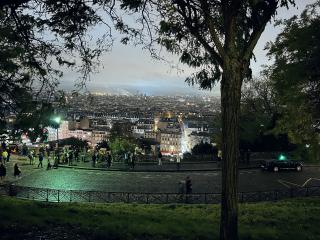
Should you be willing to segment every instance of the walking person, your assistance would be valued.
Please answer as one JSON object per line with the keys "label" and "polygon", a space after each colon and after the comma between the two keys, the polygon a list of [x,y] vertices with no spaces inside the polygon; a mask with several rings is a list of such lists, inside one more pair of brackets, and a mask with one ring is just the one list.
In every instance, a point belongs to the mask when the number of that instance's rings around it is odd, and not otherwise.
{"label": "walking person", "polygon": [[185,181],[186,187],[186,199],[185,197],[186,203],[190,203],[190,198],[191,200],[190,196],[187,195],[192,194],[192,182],[190,176],[187,176]]}
{"label": "walking person", "polygon": [[14,177],[20,177],[21,173],[21,171],[17,163],[15,163],[14,168]]}
{"label": "walking person", "polygon": [[177,169],[179,172],[180,168],[182,155],[181,153],[177,155],[176,162]]}
{"label": "walking person", "polygon": [[191,194],[192,192],[192,182],[190,176],[187,176],[185,183],[186,181],[186,194]]}
{"label": "walking person", "polygon": [[111,166],[111,155],[108,151],[107,156],[107,167],[110,168]]}
{"label": "walking person", "polygon": [[46,170],[48,170],[52,169],[53,165],[52,165],[49,157],[48,156],[47,162],[47,166]]}
{"label": "walking person", "polygon": [[97,157],[97,153],[98,152],[94,151],[92,157],[92,167],[95,167],[96,165]]}
{"label": "walking person", "polygon": [[158,165],[161,166],[162,164],[162,155],[161,151],[159,151],[158,156]]}
{"label": "walking person", "polygon": [[3,181],[1,180],[5,179],[6,173],[6,167],[5,166],[1,161],[0,166],[0,180]]}
{"label": "walking person", "polygon": [[127,164],[128,164],[129,155],[130,154],[126,152],[125,154],[124,152],[124,163]]}
{"label": "walking person", "polygon": [[48,160],[50,157],[50,145],[49,147],[47,146],[46,145],[45,150]]}
{"label": "walking person", "polygon": [[7,158],[7,162],[11,161],[10,160],[11,153],[11,149],[12,148],[8,147],[7,152],[8,153]]}
{"label": "walking person", "polygon": [[60,154],[59,156],[60,153],[58,147],[56,150],[55,148],[54,155],[54,167],[57,168],[60,162],[59,159],[60,161]]}
{"label": "walking person", "polygon": [[28,148],[25,143],[24,143],[22,147],[22,154],[23,156],[27,156],[28,152]]}
{"label": "walking person", "polygon": [[75,161],[78,162],[79,160],[79,150],[80,149],[76,148],[74,154]]}
{"label": "walking person", "polygon": [[34,163],[34,154],[33,150],[30,150],[28,154],[29,162],[30,160],[30,165],[33,165]]}
{"label": "walking person", "polygon": [[218,161],[221,162],[222,160],[222,151],[220,150],[218,150]]}
{"label": "walking person", "polygon": [[73,162],[73,158],[74,154],[73,150],[70,150],[69,155],[69,159],[68,160],[69,166],[71,166]]}
{"label": "walking person", "polygon": [[43,160],[44,156],[43,158],[43,153],[39,152],[39,158],[38,169],[41,165],[41,168],[43,168],[43,163],[42,165]]}
{"label": "walking person", "polygon": [[135,166],[135,159],[136,157],[134,153],[131,155],[131,166],[133,170]]}
{"label": "walking person", "polygon": [[2,158],[4,163],[7,162],[8,154],[7,150],[5,148],[2,153]]}

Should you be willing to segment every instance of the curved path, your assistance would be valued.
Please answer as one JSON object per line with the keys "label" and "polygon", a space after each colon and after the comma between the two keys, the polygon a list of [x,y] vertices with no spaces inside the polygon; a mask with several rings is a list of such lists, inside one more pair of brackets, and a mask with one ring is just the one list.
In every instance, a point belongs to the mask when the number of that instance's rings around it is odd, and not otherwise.
{"label": "curved path", "polygon": [[[90,190],[110,192],[177,192],[179,181],[184,180],[187,175],[191,177],[193,185],[193,192],[198,193],[209,192],[219,193],[221,188],[221,171],[181,172],[128,172],[106,171],[68,169],[61,168],[47,171],[43,170],[38,170],[31,174],[15,182],[16,185],[23,186],[34,187],[69,190]],[[285,189],[296,186],[320,186],[320,167],[310,167],[304,168],[303,172],[280,172],[278,173],[264,172],[258,169],[244,170],[240,170],[239,179],[239,191],[266,191],[278,189]]]}

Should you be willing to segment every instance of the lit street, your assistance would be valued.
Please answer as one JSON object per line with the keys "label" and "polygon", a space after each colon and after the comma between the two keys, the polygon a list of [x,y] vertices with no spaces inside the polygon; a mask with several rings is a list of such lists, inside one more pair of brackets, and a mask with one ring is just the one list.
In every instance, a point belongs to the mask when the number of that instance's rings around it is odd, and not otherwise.
{"label": "lit street", "polygon": [[[110,192],[177,192],[179,181],[184,180],[187,176],[191,176],[193,187],[193,193],[213,192],[214,193],[220,192],[221,178],[221,171],[199,172],[135,172],[107,171],[88,170],[66,169],[61,168],[48,171],[42,170],[37,170],[33,173],[15,182],[15,185],[32,187],[71,190],[90,190]],[[301,186],[320,186],[320,167],[305,167],[302,172],[281,172],[277,173],[269,172],[264,172],[259,169],[244,170],[240,170],[239,179],[240,177],[239,191],[266,191]]]}

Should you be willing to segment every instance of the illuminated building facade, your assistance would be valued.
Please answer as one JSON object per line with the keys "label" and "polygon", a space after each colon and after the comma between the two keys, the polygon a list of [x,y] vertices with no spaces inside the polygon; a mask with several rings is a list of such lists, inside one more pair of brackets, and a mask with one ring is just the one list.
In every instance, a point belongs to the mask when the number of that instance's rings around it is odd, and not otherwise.
{"label": "illuminated building facade", "polygon": [[163,130],[159,133],[161,134],[160,146],[160,150],[163,155],[176,155],[181,153],[181,140],[182,134],[180,129],[165,129],[167,130]]}

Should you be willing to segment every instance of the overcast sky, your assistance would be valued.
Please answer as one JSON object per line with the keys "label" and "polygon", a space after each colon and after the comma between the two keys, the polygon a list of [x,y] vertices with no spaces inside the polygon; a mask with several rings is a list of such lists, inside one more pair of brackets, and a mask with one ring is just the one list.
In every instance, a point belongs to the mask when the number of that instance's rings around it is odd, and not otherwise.
{"label": "overcast sky", "polygon": [[[133,93],[144,93],[148,95],[161,95],[184,94],[202,94],[220,96],[219,84],[212,92],[199,90],[197,86],[192,87],[183,81],[193,70],[184,65],[178,65],[184,71],[179,71],[163,61],[158,61],[151,58],[149,52],[142,50],[140,46],[135,47],[130,45],[123,45],[118,42],[120,38],[117,38],[111,52],[105,54],[101,59],[102,65],[99,69],[99,73],[92,76],[92,81],[88,83],[88,89],[93,91],[110,92],[115,92],[119,89],[123,90],[127,90]],[[254,75],[258,75],[262,68],[261,65],[270,64],[264,50],[265,44],[269,41],[273,41],[281,29],[273,27],[274,21],[268,24],[254,51],[257,62],[252,61],[251,65]],[[285,18],[289,18],[296,14],[300,14],[307,4],[314,3],[316,0],[296,0],[296,7],[291,6],[288,11],[286,8],[278,9],[278,15],[275,19]],[[76,76],[74,72],[66,71],[61,84],[61,88],[72,88]],[[168,58],[176,64],[178,64],[178,57],[168,55]]]}

